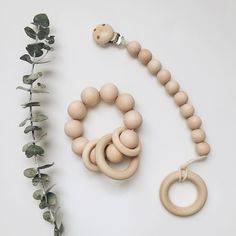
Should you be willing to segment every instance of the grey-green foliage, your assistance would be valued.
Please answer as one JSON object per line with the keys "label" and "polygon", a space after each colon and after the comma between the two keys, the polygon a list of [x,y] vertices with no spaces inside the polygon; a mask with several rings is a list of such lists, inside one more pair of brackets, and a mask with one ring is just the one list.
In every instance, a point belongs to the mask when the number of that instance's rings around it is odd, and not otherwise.
{"label": "grey-green foliage", "polygon": [[52,167],[55,163],[47,163],[40,166],[38,160],[45,156],[45,149],[39,144],[46,134],[43,130],[41,123],[48,119],[48,117],[40,111],[35,112],[35,108],[39,109],[41,102],[33,100],[35,93],[40,94],[48,93],[45,89],[46,85],[38,80],[42,79],[43,73],[41,72],[35,72],[35,67],[39,64],[48,63],[49,61],[45,60],[48,53],[53,50],[52,45],[55,41],[55,37],[50,34],[50,22],[46,14],[40,13],[33,18],[32,27],[28,26],[24,28],[26,35],[30,37],[31,42],[26,47],[27,53],[23,54],[20,59],[31,64],[31,73],[23,76],[22,81],[25,86],[19,86],[16,88],[23,91],[28,94],[27,102],[21,105],[24,109],[28,109],[28,113],[26,117],[19,125],[21,127],[27,125],[24,129],[24,134],[31,134],[31,141],[27,143],[23,146],[22,150],[27,158],[34,158],[37,166],[28,168],[24,170],[24,176],[31,179],[33,186],[37,186],[38,189],[34,191],[33,198],[38,201],[39,207],[41,209],[45,209],[43,215],[43,219],[50,223],[54,226],[54,236],[61,236],[63,231],[63,227],[62,223],[59,223],[57,218],[58,214],[57,197],[55,193],[51,191],[54,185],[48,187],[50,180],[50,176],[46,173],[42,173]]}

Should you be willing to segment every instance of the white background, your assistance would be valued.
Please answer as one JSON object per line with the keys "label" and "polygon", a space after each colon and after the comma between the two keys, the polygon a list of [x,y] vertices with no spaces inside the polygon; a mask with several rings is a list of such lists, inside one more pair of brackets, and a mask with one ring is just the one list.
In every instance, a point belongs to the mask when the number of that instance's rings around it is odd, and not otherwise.
{"label": "white background", "polygon": [[[236,127],[235,92],[236,56],[236,2],[232,0],[195,0],[185,0],[114,1],[110,0],[94,1],[70,0],[6,1],[0,0],[0,24],[1,28],[0,49],[1,112],[0,181],[1,190],[0,199],[0,235],[9,236],[23,235],[46,236],[53,235],[51,226],[44,221],[41,216],[42,212],[32,198],[33,189],[29,180],[22,176],[23,170],[33,164],[32,160],[26,159],[20,148],[30,137],[23,135],[23,129],[18,128],[18,123],[26,117],[27,110],[21,109],[20,105],[27,100],[27,94],[15,90],[16,85],[21,85],[21,76],[29,72],[30,66],[18,59],[25,51],[24,47],[30,41],[25,35],[23,29],[37,13],[46,12],[50,18],[53,32],[56,36],[55,50],[52,57],[53,62],[37,69],[47,71],[45,78],[50,94],[43,97],[42,108],[50,118],[46,125],[49,133],[46,144],[48,162],[56,161],[55,168],[50,172],[62,209],[66,236],[89,236],[93,235],[106,236],[140,236],[199,235],[232,236],[236,235],[236,184],[236,160],[234,151]],[[80,158],[74,155],[70,148],[71,141],[64,135],[63,126],[68,117],[66,109],[69,102],[79,98],[81,90],[87,86],[101,87],[105,82],[113,82],[124,92],[130,92],[136,99],[136,108],[143,114],[144,122],[139,134],[143,144],[140,168],[136,175],[128,181],[113,181],[102,175],[92,173],[85,168]],[[182,89],[188,92],[198,114],[202,119],[212,151],[207,161],[194,165],[192,169],[202,176],[208,185],[209,198],[202,211],[192,217],[181,218],[171,215],[162,207],[158,195],[159,184],[168,173],[177,169],[179,165],[195,155],[194,146],[190,138],[190,133],[176,106],[165,91],[140,63],[128,56],[127,51],[111,47],[104,49],[97,46],[92,40],[91,33],[95,25],[100,23],[109,23],[129,40],[139,40],[143,47],[149,48],[165,67],[171,70],[173,77],[180,82]],[[121,115],[114,107],[102,105],[89,113],[85,123],[86,135],[90,138],[99,137],[122,124]],[[173,200],[180,204],[187,204],[194,200],[195,192],[191,185],[175,185],[170,193]]]}

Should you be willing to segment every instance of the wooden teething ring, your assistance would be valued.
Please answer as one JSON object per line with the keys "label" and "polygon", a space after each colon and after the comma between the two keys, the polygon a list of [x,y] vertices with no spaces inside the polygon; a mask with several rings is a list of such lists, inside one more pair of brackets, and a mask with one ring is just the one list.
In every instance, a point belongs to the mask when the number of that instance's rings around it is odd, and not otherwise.
{"label": "wooden teething ring", "polygon": [[[71,118],[65,125],[65,133],[73,139],[72,145],[72,149],[77,155],[82,156],[82,159],[87,169],[97,172],[100,171],[106,175],[114,179],[126,179],[132,176],[138,168],[139,160],[139,155],[141,151],[141,145],[136,130],[142,125],[142,116],[136,111],[134,109],[135,102],[133,98],[130,94],[124,93],[119,94],[118,88],[112,84],[105,84],[99,92],[96,88],[90,87],[84,89],[81,94],[81,101],[75,101],[70,104],[68,108],[68,112]],[[83,127],[82,120],[86,117],[88,108],[90,107],[94,107],[98,104],[100,100],[110,104],[115,103],[119,110],[124,113],[124,127],[115,129],[114,133],[104,136],[103,138],[90,141],[83,137]],[[114,169],[107,163],[119,163],[126,157],[131,159],[128,167],[124,170],[118,170]]]}
{"label": "wooden teething ring", "polygon": [[183,207],[177,206],[170,200],[169,195],[169,191],[171,186],[175,183],[179,181],[179,171],[176,171],[169,174],[163,181],[160,188],[160,199],[164,207],[171,213],[177,216],[190,216],[196,213],[201,210],[205,203],[207,198],[207,188],[205,183],[201,177],[195,173],[191,171],[188,170],[186,178],[186,180],[191,182],[196,186],[197,190],[197,197],[193,204],[189,205],[191,206]]}

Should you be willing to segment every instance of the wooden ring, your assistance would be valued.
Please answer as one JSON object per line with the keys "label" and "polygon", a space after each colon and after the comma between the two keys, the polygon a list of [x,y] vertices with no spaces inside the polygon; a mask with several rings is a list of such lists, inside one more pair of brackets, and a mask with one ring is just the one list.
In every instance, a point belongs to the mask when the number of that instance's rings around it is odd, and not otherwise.
{"label": "wooden ring", "polygon": [[113,179],[120,180],[127,179],[133,175],[136,171],[139,165],[139,156],[133,157],[130,162],[127,168],[123,170],[118,170],[114,169],[108,165],[104,155],[105,153],[105,149],[107,146],[112,140],[112,134],[110,134],[103,136],[98,142],[96,148],[96,161],[99,168],[104,174]]}
{"label": "wooden ring", "polygon": [[86,166],[86,168],[92,171],[98,172],[99,170],[98,166],[92,163],[90,159],[90,154],[93,149],[97,145],[98,139],[94,139],[96,140],[92,140],[87,143],[83,151],[82,156],[83,161],[85,166]]}
{"label": "wooden ring", "polygon": [[120,152],[126,156],[131,157],[135,157],[139,155],[141,150],[141,143],[139,142],[138,146],[136,148],[132,149],[129,148],[122,144],[120,140],[120,135],[123,131],[127,129],[126,127],[119,127],[121,128],[116,128],[112,134],[112,141],[113,143]]}
{"label": "wooden ring", "polygon": [[169,190],[171,186],[175,183],[179,181],[179,171],[175,171],[175,172],[169,174],[163,181],[160,187],[160,199],[164,207],[171,213],[177,216],[190,216],[196,213],[201,210],[205,203],[207,198],[207,188],[205,183],[201,177],[195,173],[191,171],[188,171],[188,176],[187,174],[186,180],[190,181],[191,182],[196,186],[197,190],[197,197],[193,204],[189,206],[185,207],[181,207],[177,206],[170,200],[169,195]]}

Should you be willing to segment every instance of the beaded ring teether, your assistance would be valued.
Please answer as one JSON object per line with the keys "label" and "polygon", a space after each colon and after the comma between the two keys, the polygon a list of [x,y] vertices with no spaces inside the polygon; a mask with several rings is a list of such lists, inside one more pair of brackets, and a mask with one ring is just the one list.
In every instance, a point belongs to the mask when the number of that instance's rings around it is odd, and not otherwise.
{"label": "beaded ring teether", "polygon": [[[65,124],[65,133],[73,139],[72,146],[72,150],[78,155],[82,156],[84,164],[90,171],[100,171],[111,178],[119,180],[126,179],[132,176],[137,170],[139,163],[139,156],[141,149],[141,144],[136,130],[142,125],[142,117],[140,113],[134,110],[135,103],[134,99],[130,94],[124,93],[119,94],[118,88],[112,84],[105,84],[99,92],[96,88],[90,87],[84,89],[81,94],[81,101],[73,101],[68,107],[68,113],[72,119]],[[124,113],[124,127],[116,128],[112,134],[108,134],[99,139],[89,141],[84,137],[82,137],[83,133],[83,128],[82,121],[86,116],[88,108],[96,106],[100,100],[110,104],[115,103],[119,110]],[[126,156],[130,161],[128,166],[126,169],[122,170],[115,169],[108,164],[110,163],[119,163],[123,161]]]}
{"label": "beaded ring teether", "polygon": [[[168,94],[173,97],[175,102],[180,109],[181,115],[185,118],[190,129],[193,142],[196,144],[196,150],[198,157],[192,159],[180,166],[179,170],[172,173],[167,176],[162,183],[160,189],[160,198],[162,203],[167,210],[173,214],[180,216],[188,216],[197,213],[204,205],[207,198],[207,188],[202,178],[193,172],[188,170],[188,166],[195,162],[204,160],[210,151],[210,146],[205,140],[205,133],[201,126],[202,120],[195,114],[195,109],[188,101],[188,96],[185,92],[180,90],[179,83],[171,78],[171,73],[167,70],[162,68],[160,61],[153,58],[152,53],[147,49],[142,49],[140,44],[136,41],[126,42],[123,36],[113,30],[111,26],[107,24],[100,24],[93,31],[93,38],[97,44],[104,47],[109,44],[113,44],[127,49],[128,53],[133,57],[137,57],[140,62],[147,67],[151,74],[153,74],[157,79],[165,88]],[[196,186],[198,194],[196,200],[192,205],[185,207],[176,206],[169,198],[169,190],[172,185],[173,184],[178,181],[182,182],[187,180],[190,181]]]}

